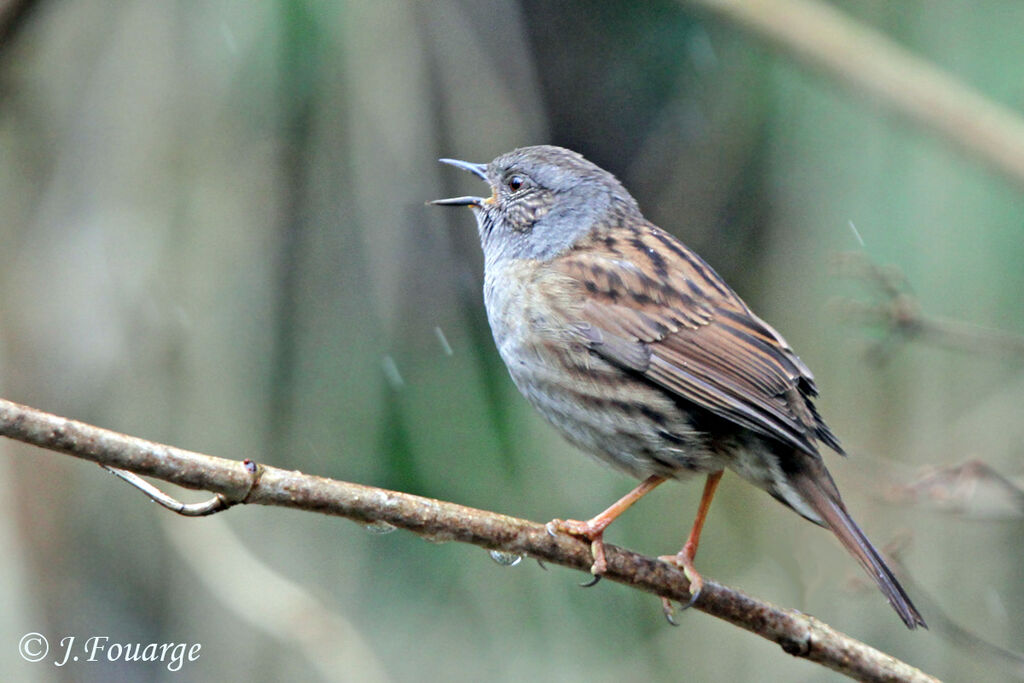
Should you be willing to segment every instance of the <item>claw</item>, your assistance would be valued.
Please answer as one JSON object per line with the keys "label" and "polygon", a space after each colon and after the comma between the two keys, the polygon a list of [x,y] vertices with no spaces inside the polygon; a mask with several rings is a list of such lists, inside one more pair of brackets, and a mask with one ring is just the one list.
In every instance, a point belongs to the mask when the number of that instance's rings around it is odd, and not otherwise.
{"label": "claw", "polygon": [[601,579],[603,577],[599,574],[593,576],[593,578],[589,581],[579,584],[580,587],[587,588],[595,586]]}
{"label": "claw", "polygon": [[[681,610],[685,611],[694,605],[698,598],[703,586],[703,580],[699,573],[693,568],[692,560],[681,551],[678,555],[662,556],[658,558],[681,569],[689,582],[690,598],[685,604],[681,604]],[[661,597],[662,610],[666,620],[671,626],[680,626],[675,617],[675,610],[672,601],[665,597]]]}
{"label": "claw", "polygon": [[673,603],[668,598],[662,597],[661,600],[663,613],[668,624],[674,627],[678,627],[679,623],[675,619]]}
{"label": "claw", "polygon": [[[688,589],[690,597],[686,604],[682,606],[683,611],[693,606],[698,599],[703,587],[703,578],[694,566],[692,557],[687,553],[687,549],[685,549],[676,555],[664,556],[659,557],[658,559],[679,568],[685,575],[689,583]],[[663,598],[663,603],[667,600]]]}

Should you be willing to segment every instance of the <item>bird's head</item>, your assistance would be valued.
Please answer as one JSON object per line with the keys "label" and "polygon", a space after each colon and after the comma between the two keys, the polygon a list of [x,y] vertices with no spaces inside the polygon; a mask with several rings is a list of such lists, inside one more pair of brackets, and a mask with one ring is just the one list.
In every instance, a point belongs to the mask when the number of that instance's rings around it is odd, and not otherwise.
{"label": "bird's head", "polygon": [[441,161],[472,173],[488,183],[492,192],[489,197],[465,196],[432,201],[433,205],[470,207],[476,216],[482,244],[488,263],[510,258],[548,260],[564,253],[595,230],[607,229],[616,216],[639,211],[635,201],[614,176],[571,150],[553,146],[531,146],[517,149],[496,158],[488,164],[478,164],[451,159]]}

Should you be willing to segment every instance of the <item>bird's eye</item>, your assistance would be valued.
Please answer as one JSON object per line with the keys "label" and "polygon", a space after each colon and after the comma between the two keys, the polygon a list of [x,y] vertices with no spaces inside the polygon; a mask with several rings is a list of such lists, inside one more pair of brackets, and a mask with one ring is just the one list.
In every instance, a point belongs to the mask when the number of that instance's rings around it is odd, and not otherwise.
{"label": "bird's eye", "polygon": [[518,175],[512,175],[507,181],[507,186],[511,191],[515,192],[521,189],[525,183],[523,177]]}

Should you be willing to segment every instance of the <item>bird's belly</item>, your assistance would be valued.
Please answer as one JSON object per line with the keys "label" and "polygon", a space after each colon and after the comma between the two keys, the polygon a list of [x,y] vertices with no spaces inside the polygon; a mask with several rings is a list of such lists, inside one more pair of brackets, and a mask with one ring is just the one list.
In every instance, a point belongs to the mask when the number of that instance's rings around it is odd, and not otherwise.
{"label": "bird's belly", "polygon": [[721,470],[724,464],[710,448],[708,435],[695,430],[690,415],[663,391],[594,355],[580,343],[571,342],[513,343],[506,339],[499,342],[499,347],[515,384],[532,405],[571,443],[640,479],[655,474],[671,478],[684,478],[691,473]]}
{"label": "bird's belly", "polygon": [[[693,417],[670,394],[591,353],[570,330],[572,325],[554,312],[572,309],[572,302],[562,299],[557,306],[544,299],[542,286],[527,264],[490,264],[485,277],[485,297],[490,326],[498,349],[517,387],[533,406],[571,443],[640,479],[655,474],[671,478],[683,478],[690,473],[719,471],[725,466],[720,455],[711,450],[709,435],[695,428]],[[509,269],[528,270],[510,274]]]}

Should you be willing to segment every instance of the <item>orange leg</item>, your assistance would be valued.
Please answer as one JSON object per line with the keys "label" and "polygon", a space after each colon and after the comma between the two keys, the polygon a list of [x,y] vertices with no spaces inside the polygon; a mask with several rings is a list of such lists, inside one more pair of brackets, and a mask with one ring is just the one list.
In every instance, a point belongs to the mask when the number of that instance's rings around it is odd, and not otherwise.
{"label": "orange leg", "polygon": [[[680,552],[673,556],[664,556],[658,558],[682,568],[690,583],[689,591],[691,596],[687,608],[695,602],[703,586],[703,580],[694,565],[694,559],[697,551],[701,533],[713,497],[723,473],[719,471],[708,475],[696,517],[688,538]],[[663,597],[663,605],[666,611],[666,617],[673,623],[671,616],[671,603]]]}
{"label": "orange leg", "polygon": [[546,525],[549,533],[562,532],[590,540],[594,562],[591,568],[591,573],[598,577],[607,570],[603,539],[603,532],[614,520],[641,498],[666,480],[662,477],[652,474],[634,489],[598,515],[586,521],[554,519]]}

